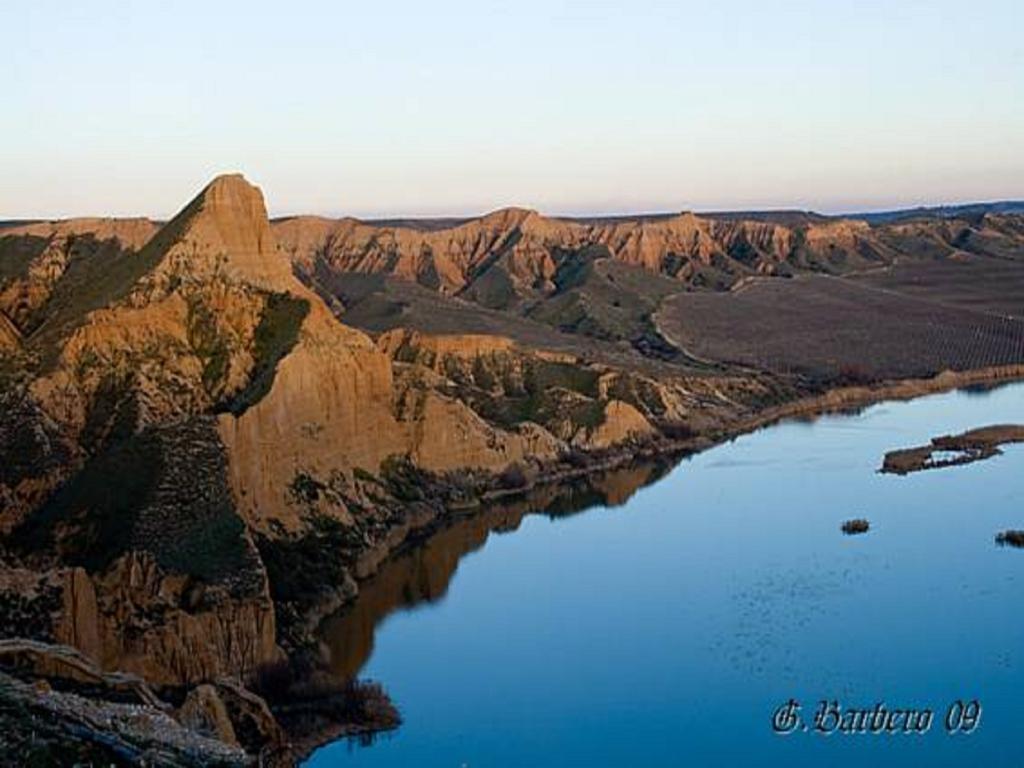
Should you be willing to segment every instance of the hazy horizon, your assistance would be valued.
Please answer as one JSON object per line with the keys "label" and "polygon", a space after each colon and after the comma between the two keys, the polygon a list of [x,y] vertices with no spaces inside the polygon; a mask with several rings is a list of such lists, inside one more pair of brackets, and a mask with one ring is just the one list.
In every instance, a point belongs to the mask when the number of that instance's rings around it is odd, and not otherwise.
{"label": "hazy horizon", "polygon": [[[581,219],[671,216],[683,213],[692,213],[699,216],[738,214],[805,213],[839,217],[927,209],[1010,203],[1024,204],[1024,196],[1016,198],[927,202],[895,206],[878,206],[829,211],[784,206],[737,208],[664,209],[658,210],[563,211],[535,210],[542,215],[554,218]],[[446,219],[459,220],[480,218],[504,209],[515,208],[534,209],[529,206],[510,204],[486,209],[436,214],[428,213],[383,212],[360,215],[347,211],[301,211],[275,212],[268,192],[257,184],[263,193],[268,209],[268,216],[271,221],[306,216],[338,219],[351,218],[367,221],[442,220]],[[46,216],[0,215],[0,223],[44,221],[53,221],[75,218],[147,218],[161,223],[174,217],[206,184],[201,184],[182,197],[176,209],[160,214],[150,214],[142,211],[113,214],[97,211],[84,211],[64,216]]]}
{"label": "hazy horizon", "polygon": [[743,0],[716,4],[637,2],[627,8],[604,4],[525,0],[514,5],[459,2],[344,7],[325,2],[203,4],[191,1],[170,5],[92,0],[68,6],[51,0],[5,9],[10,35],[0,58],[9,74],[0,129],[0,219],[140,215],[165,219],[223,169],[239,169],[264,190],[272,216],[312,214],[366,218],[462,217],[517,204],[553,215],[599,216],[626,213],[792,209],[832,214],[1024,198],[1024,45],[1017,34],[1024,12],[1011,0],[981,0],[965,15],[962,4],[867,2],[843,7],[823,0],[766,4]]}

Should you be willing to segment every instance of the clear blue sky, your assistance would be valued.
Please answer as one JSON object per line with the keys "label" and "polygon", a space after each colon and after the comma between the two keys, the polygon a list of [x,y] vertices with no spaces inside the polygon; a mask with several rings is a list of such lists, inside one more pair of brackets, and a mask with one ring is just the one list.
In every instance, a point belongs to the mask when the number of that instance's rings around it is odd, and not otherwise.
{"label": "clear blue sky", "polygon": [[4,0],[0,126],[0,217],[124,214],[169,215],[216,172],[239,170],[263,187],[272,212],[371,215],[469,214],[515,203],[554,213],[731,208],[802,207],[833,211],[1024,196],[1024,2],[1011,0],[961,2],[708,0],[701,2],[444,2],[205,2]]}

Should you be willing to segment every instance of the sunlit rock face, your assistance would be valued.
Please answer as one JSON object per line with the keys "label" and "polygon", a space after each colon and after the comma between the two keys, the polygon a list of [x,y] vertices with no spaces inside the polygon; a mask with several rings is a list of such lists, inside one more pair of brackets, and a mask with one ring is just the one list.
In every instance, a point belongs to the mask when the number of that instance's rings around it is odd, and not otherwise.
{"label": "sunlit rock face", "polygon": [[58,302],[95,276],[93,266],[118,257],[125,252],[137,252],[159,228],[159,224],[143,218],[118,219],[78,218],[60,221],[34,223],[0,229],[0,321],[6,320],[24,336],[34,331],[45,321],[52,302]]}
{"label": "sunlit rock face", "polygon": [[321,267],[340,273],[390,274],[448,294],[457,294],[488,306],[506,309],[526,299],[555,293],[557,271],[565,260],[584,252],[671,277],[686,285],[724,288],[749,275],[787,275],[806,270],[839,272],[894,260],[901,245],[863,220],[832,220],[810,214],[795,214],[789,222],[682,214],[587,220],[548,218],[534,211],[510,208],[460,223],[409,222],[376,224],[349,219],[333,220],[315,217],[295,217],[275,222],[273,227],[285,252],[301,272],[312,275]]}

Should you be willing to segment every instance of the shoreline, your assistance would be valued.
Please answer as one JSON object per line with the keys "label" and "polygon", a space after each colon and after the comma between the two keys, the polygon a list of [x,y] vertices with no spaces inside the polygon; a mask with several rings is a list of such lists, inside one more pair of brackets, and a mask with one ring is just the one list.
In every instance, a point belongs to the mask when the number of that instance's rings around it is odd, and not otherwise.
{"label": "shoreline", "polygon": [[[1024,381],[1024,364],[960,372],[946,371],[928,379],[908,379],[875,384],[839,387],[822,393],[775,404],[728,425],[683,439],[669,439],[657,434],[630,446],[616,448],[580,467],[567,468],[559,462],[547,472],[541,471],[524,485],[514,488],[494,488],[496,476],[492,477],[491,486],[471,502],[444,506],[440,513],[423,516],[393,530],[386,540],[362,553],[357,560],[355,579],[357,587],[373,578],[382,564],[412,545],[428,538],[449,523],[474,516],[490,504],[522,498],[533,491],[623,468],[638,461],[669,460],[676,464],[679,460],[790,419],[813,418],[853,408],[861,409],[887,401],[904,401],[983,384],[998,386]],[[315,633],[326,619],[348,610],[359,600],[359,589],[340,601],[336,594],[323,602],[323,609],[312,609],[303,620],[306,629]]]}
{"label": "shoreline", "polygon": [[[326,611],[314,610],[306,626],[317,636],[329,619],[342,616],[356,604],[366,583],[372,580],[385,563],[443,531],[450,525],[478,516],[491,504],[521,500],[533,491],[572,481],[577,481],[646,461],[670,460],[674,467],[680,460],[746,435],[791,419],[815,418],[850,409],[861,409],[889,401],[904,401],[979,385],[1003,386],[1024,381],[1024,364],[959,372],[946,371],[927,379],[909,379],[875,384],[842,387],[776,404],[715,430],[680,440],[673,440],[657,435],[629,448],[616,450],[582,467],[567,469],[563,466],[546,473],[541,472],[524,486],[512,489],[492,488],[480,494],[475,503],[445,507],[443,512],[402,527],[400,536],[389,537],[385,543],[367,551],[358,561],[357,591],[340,601],[336,598],[325,602]],[[321,747],[346,736],[341,735],[312,745],[306,744],[297,761],[299,765]],[[365,737],[393,730],[365,728],[358,736]]]}
{"label": "shoreline", "polygon": [[1001,385],[1024,381],[1024,365],[981,369],[969,372],[944,372],[931,379],[909,379],[882,383],[878,386],[863,385],[837,388],[818,395],[802,398],[772,406],[720,431],[711,431],[681,440],[653,439],[633,452],[626,454],[616,451],[613,458],[600,461],[577,470],[567,470],[540,477],[520,489],[495,489],[481,496],[481,503],[517,496],[544,485],[581,478],[590,474],[619,468],[639,458],[682,457],[695,454],[786,420],[801,417],[815,417],[852,408],[864,408],[887,401],[905,401],[985,383]]}
{"label": "shoreline", "polygon": [[[887,401],[907,400],[977,385],[999,386],[1024,381],[1024,364],[959,372],[944,372],[930,378],[880,382],[873,385],[845,386],[810,395],[796,387],[788,389],[776,403],[744,413],[684,438],[670,438],[660,431],[620,443],[615,447],[536,465],[520,487],[502,487],[499,472],[470,478],[478,483],[474,497],[461,502],[444,494],[446,489],[464,493],[468,486],[459,486],[455,477],[424,475],[424,483],[442,491],[428,503],[413,505],[407,518],[386,532],[382,540],[356,554],[345,584],[323,584],[323,593],[315,594],[292,626],[313,643],[285,648],[286,656],[296,658],[316,647],[326,621],[353,610],[368,583],[386,563],[457,523],[482,517],[505,502],[530,505],[529,494],[588,479],[597,480],[599,475],[646,462],[672,468],[685,458],[786,420],[817,417],[845,410],[859,409]],[[381,701],[396,712],[398,719],[386,721],[360,718],[332,723],[323,720],[311,731],[292,733],[275,754],[288,765],[300,765],[322,746],[344,739],[369,740],[400,726],[400,716],[384,690],[378,686]],[[209,749],[212,756],[222,744],[215,739],[211,746],[191,742],[189,748]],[[30,689],[35,698],[50,696],[45,690]],[[541,506],[522,513],[528,515],[544,511]],[[579,507],[580,511],[590,508],[594,502],[588,501]],[[360,681],[358,671],[350,679]]]}

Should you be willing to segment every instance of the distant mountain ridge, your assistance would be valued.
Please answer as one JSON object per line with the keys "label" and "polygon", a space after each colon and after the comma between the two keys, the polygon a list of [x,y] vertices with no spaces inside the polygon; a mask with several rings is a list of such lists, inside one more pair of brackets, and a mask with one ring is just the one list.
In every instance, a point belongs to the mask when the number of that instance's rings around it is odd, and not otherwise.
{"label": "distant mountain ridge", "polygon": [[[269,228],[297,275],[338,313],[369,297],[360,310],[366,329],[394,327],[394,322],[380,323],[381,313],[403,313],[408,300],[382,296],[383,284],[369,290],[357,280],[375,276],[414,284],[441,297],[456,298],[490,311],[508,312],[606,341],[629,341],[649,352],[662,346],[633,310],[653,296],[680,290],[730,290],[752,277],[788,277],[809,273],[840,275],[887,267],[899,261],[977,258],[1024,261],[1024,212],[1024,202],[1005,201],[838,217],[798,211],[698,214],[688,212],[589,218],[550,217],[526,208],[505,208],[473,219],[375,220],[295,216],[270,220]],[[50,327],[103,284],[113,264],[130,268],[126,253],[140,250],[160,227],[149,219],[73,219],[16,225],[0,230],[0,310],[26,340],[48,322]],[[21,343],[10,333],[5,334],[6,347]]]}
{"label": "distant mountain ridge", "polygon": [[[801,220],[857,219],[877,223],[883,223],[923,216],[949,217],[963,215],[1024,213],[1024,200],[1003,200],[999,201],[960,203],[871,211],[859,211],[837,214],[825,214],[813,210],[791,209],[749,209],[694,211],[664,211],[584,215],[554,215],[550,218],[581,223],[607,223],[664,219],[690,212],[699,217],[717,219],[741,219],[783,223]],[[373,226],[436,230],[458,227],[488,214],[459,216],[435,216],[347,217]],[[76,217],[54,218],[37,217],[24,219],[0,219],[0,231],[30,225],[97,217]],[[271,217],[272,224],[304,217],[304,213]],[[162,219],[149,219],[157,225],[164,223]],[[334,217],[316,216],[329,219]]]}
{"label": "distant mountain ridge", "polygon": [[976,216],[990,214],[1024,214],[1024,200],[999,201],[931,206],[926,206],[888,211],[848,214],[844,214],[844,218],[858,218],[874,224],[890,223],[925,217],[953,218],[964,216]]}
{"label": "distant mountain ridge", "polygon": [[705,214],[684,213],[580,219],[551,217],[523,208],[502,209],[475,219],[453,222],[432,220],[426,227],[408,222],[368,222],[350,218],[294,217],[273,221],[274,232],[300,273],[310,279],[318,272],[394,275],[448,295],[457,295],[491,308],[506,309],[558,292],[559,275],[574,264],[606,258],[669,277],[690,288],[726,290],[750,275],[787,277],[806,272],[837,274],[891,264],[898,258],[940,258],[962,253],[1009,258],[1024,257],[1024,237],[1015,202],[935,209],[937,213],[903,212],[865,217],[832,217],[800,211]]}

